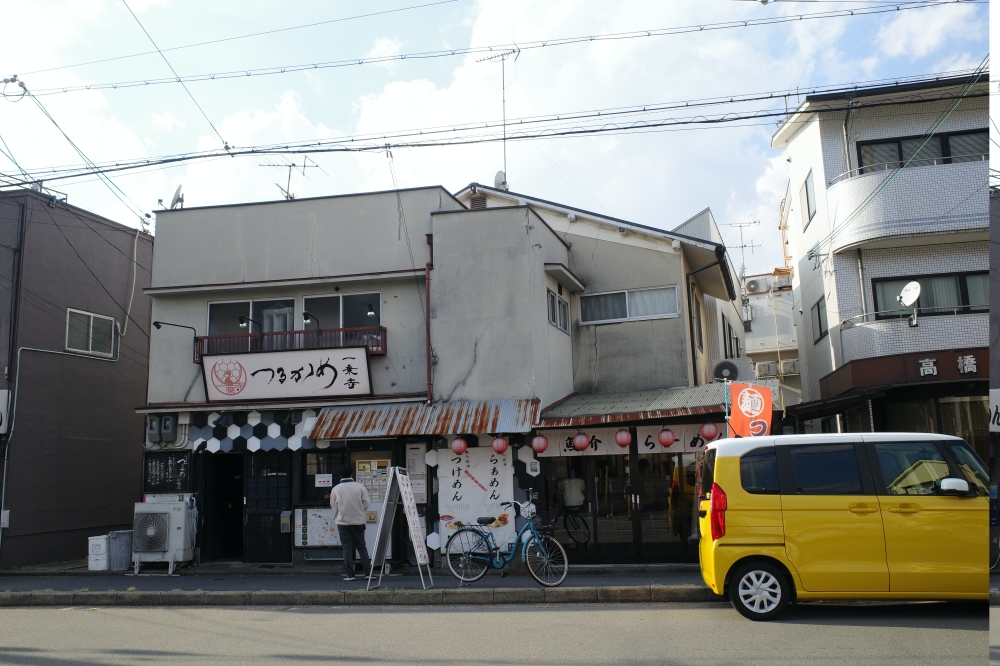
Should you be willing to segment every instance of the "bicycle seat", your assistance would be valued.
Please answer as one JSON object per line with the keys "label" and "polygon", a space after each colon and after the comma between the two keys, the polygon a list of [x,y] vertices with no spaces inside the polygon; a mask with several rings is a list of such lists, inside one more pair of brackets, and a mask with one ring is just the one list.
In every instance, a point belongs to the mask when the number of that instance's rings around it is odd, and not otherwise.
{"label": "bicycle seat", "polygon": [[496,517],[479,517],[477,520],[478,524],[484,526],[489,525],[496,521]]}

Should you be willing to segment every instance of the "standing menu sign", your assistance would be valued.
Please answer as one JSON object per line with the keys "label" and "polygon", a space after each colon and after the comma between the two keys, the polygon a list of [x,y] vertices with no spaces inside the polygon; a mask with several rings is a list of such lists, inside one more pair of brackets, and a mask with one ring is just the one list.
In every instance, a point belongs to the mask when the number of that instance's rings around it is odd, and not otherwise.
{"label": "standing menu sign", "polygon": [[417,566],[423,588],[428,589],[421,566],[426,566],[428,578],[432,587],[433,583],[426,547],[420,527],[415,503],[406,470],[401,467],[392,467],[389,472],[389,476],[385,493],[385,502],[386,508],[381,514],[375,536],[375,544],[371,554],[371,570],[366,589],[371,589],[371,582],[377,567],[379,574],[379,581],[376,587],[380,587],[390,537],[395,516],[395,505],[402,504],[417,557]]}

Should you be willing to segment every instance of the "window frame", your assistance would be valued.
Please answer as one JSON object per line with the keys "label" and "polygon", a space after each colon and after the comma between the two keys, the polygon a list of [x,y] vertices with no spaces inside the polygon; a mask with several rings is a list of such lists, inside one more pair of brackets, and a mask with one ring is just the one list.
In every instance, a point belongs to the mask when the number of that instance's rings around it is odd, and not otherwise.
{"label": "window frame", "polygon": [[[115,317],[87,311],[75,308],[67,308],[65,324],[65,329],[64,350],[69,352],[104,358],[113,358],[114,354],[117,325],[117,321]],[[87,332],[88,344],[88,349],[84,350],[75,348],[69,346],[70,319],[71,312],[88,316],[88,328]],[[111,321],[111,334],[110,347],[111,351],[107,353],[93,351],[93,319],[95,317]]]}
{"label": "window frame", "polygon": [[[948,466],[950,478],[966,479],[966,477],[954,458],[948,446],[944,441],[937,439],[916,439],[912,440],[869,441],[865,443],[868,462],[874,482],[876,494],[880,496],[895,497],[923,497],[916,495],[911,496],[890,494],[884,480],[884,476],[875,446],[875,444],[884,444],[924,442],[933,444],[943,456]],[[972,482],[968,482],[970,487],[970,496],[978,495]],[[948,495],[936,494],[929,497],[945,497]],[[966,446],[975,453],[974,449],[966,441]]]}
{"label": "window frame", "polygon": [[[569,334],[570,311],[568,302],[551,289],[546,288],[546,310],[548,323],[563,332]],[[566,309],[565,328],[560,322],[562,306]]]}
{"label": "window frame", "polygon": [[702,311],[701,302],[696,295],[693,295],[696,332],[696,341],[698,350],[704,352],[704,341],[702,317]]}
{"label": "window frame", "polygon": [[962,303],[958,308],[959,311],[925,312],[919,305],[919,298],[917,304],[919,317],[938,316],[950,316],[989,313],[989,304],[975,306],[981,309],[973,310],[969,302],[969,295],[967,281],[968,276],[981,275],[989,276],[989,271],[974,271],[939,273],[907,276],[897,276],[870,279],[870,288],[876,320],[906,319],[912,315],[912,309],[902,310],[897,314],[882,314],[878,299],[876,285],[883,282],[906,281],[919,281],[923,279],[957,277],[959,281],[959,290]]}
{"label": "window frame", "polygon": [[[819,317],[817,317],[817,322],[822,330],[818,338],[814,329],[813,332],[813,344],[817,344],[829,335],[829,325],[827,312],[826,310],[825,295],[814,303],[810,310],[810,325],[813,326],[813,319],[812,315],[813,311],[823,312],[823,321],[819,321]],[[822,309],[818,308],[822,302]]]}
{"label": "window frame", "polygon": [[[597,292],[579,295],[581,302],[584,298],[615,294],[624,294],[626,303],[626,318],[588,321],[583,321],[583,308],[581,303],[578,325],[584,326],[635,321],[643,321],[676,318],[680,317],[679,285],[672,284],[658,286]],[[674,290],[676,311],[674,313],[636,317],[629,316],[629,292],[636,292],[657,290],[670,289]]]}
{"label": "window frame", "polygon": [[[856,141],[856,156],[859,175],[869,173],[876,173],[880,171],[890,170],[888,166],[884,169],[878,169],[870,168],[875,165],[865,166],[862,159],[862,148],[868,146],[879,144],[895,143],[897,148],[898,166],[892,168],[901,168],[903,163],[902,142],[919,139],[924,135],[908,135],[910,136],[891,137],[861,141]],[[941,141],[942,164],[953,164],[949,137],[968,134],[983,133],[989,134],[989,128],[976,129],[937,133],[931,136]],[[935,164],[917,165],[918,166],[939,166]]]}
{"label": "window frame", "polygon": [[[741,488],[746,492],[750,494],[771,495],[777,495],[781,493],[781,487],[778,458],[776,447],[772,446],[766,446],[753,449],[742,454],[739,459],[740,477]],[[778,482],[778,486],[773,491],[769,490],[760,490],[748,488],[743,473],[743,462],[744,458],[761,457],[769,453],[775,462],[775,477]]]}
{"label": "window frame", "polygon": [[811,168],[804,181],[803,186],[805,188],[807,211],[807,221],[805,227],[807,227],[815,217],[818,207],[817,205],[813,173]]}
{"label": "window frame", "polygon": [[873,467],[871,461],[871,455],[866,443],[859,437],[854,441],[846,441],[828,442],[817,441],[813,443],[806,442],[774,446],[778,464],[779,487],[781,495],[828,497],[849,497],[853,495],[840,494],[836,495],[800,494],[796,492],[793,467],[791,457],[791,451],[792,447],[799,448],[834,446],[853,446],[855,460],[857,465],[861,488],[861,494],[865,496],[873,496],[877,495],[876,474],[881,474],[881,470]]}

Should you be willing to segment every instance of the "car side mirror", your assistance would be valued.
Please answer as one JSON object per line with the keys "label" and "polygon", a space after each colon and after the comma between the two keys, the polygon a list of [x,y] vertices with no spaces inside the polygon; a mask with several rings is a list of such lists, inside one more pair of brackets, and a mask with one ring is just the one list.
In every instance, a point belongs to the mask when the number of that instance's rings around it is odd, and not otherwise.
{"label": "car side mirror", "polygon": [[940,488],[942,495],[967,495],[969,492],[969,485],[966,480],[952,477],[942,479]]}

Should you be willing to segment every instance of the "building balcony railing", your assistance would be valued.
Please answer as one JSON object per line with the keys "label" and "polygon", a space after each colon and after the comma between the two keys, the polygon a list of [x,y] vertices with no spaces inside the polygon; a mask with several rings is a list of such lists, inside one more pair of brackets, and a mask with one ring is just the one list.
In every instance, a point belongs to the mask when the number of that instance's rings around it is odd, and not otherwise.
{"label": "building balcony railing", "polygon": [[912,326],[909,316],[897,317],[892,315],[899,311],[861,315],[842,321],[838,328],[839,365],[862,359],[942,349],[984,347],[989,346],[989,311],[974,309],[968,306],[939,308],[921,308],[918,313],[917,326]]}
{"label": "building balcony railing", "polygon": [[322,329],[242,334],[199,336],[195,338],[193,361],[200,364],[203,356],[208,355],[234,354],[312,349],[323,349],[353,347],[367,347],[369,355],[385,355],[387,351],[386,327],[357,327],[353,328]]}
{"label": "building balcony railing", "polygon": [[850,170],[835,177],[828,183],[828,187],[844,180],[856,177],[861,175],[883,171],[889,171],[904,167],[909,168],[923,166],[930,166],[971,162],[989,161],[989,154],[977,154],[968,155],[914,159],[907,162],[895,161],[883,163],[870,164]]}

